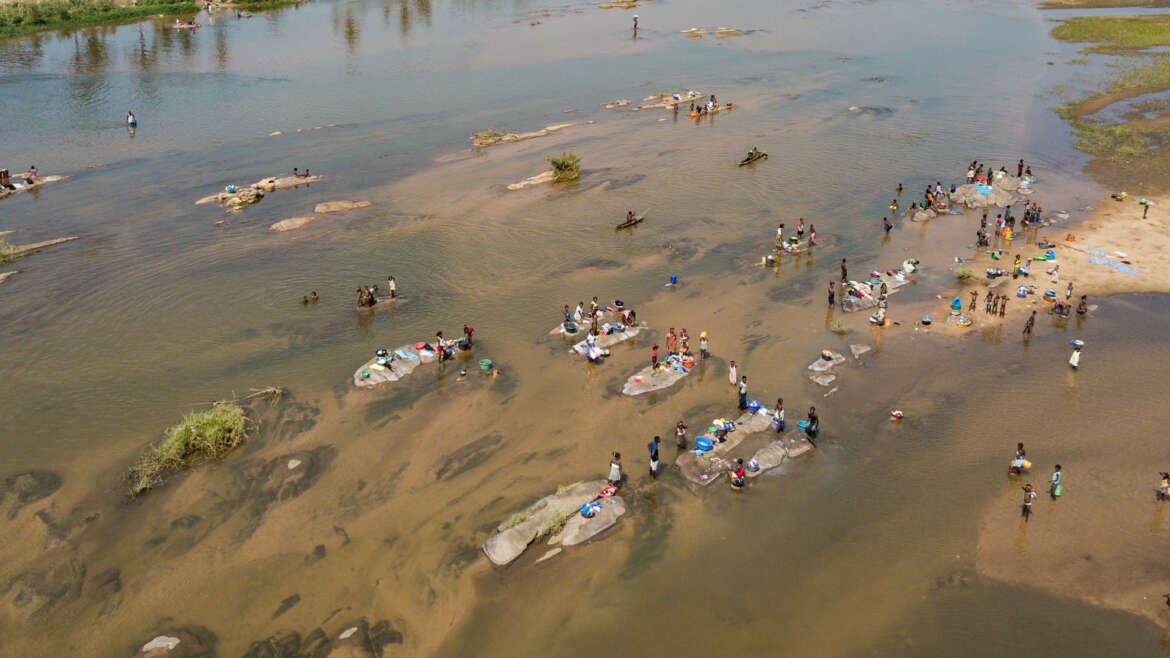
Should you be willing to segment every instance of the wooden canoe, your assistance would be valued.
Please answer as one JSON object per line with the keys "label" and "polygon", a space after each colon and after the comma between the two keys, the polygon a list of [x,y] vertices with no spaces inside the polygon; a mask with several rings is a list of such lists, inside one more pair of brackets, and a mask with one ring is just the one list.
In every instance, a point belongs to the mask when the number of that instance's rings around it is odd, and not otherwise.
{"label": "wooden canoe", "polygon": [[768,158],[768,154],[763,152],[762,152],[754,156],[750,156],[742,160],[738,164],[738,166],[744,166],[750,164],[759,160]]}

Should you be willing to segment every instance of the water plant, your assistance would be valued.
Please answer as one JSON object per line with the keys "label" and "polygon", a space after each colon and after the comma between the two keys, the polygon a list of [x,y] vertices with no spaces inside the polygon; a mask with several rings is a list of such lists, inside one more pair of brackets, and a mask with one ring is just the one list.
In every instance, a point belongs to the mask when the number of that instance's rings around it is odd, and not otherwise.
{"label": "water plant", "polygon": [[581,157],[572,151],[563,153],[559,156],[549,156],[548,161],[552,167],[554,172],[554,181],[560,183],[575,180],[579,177]]}

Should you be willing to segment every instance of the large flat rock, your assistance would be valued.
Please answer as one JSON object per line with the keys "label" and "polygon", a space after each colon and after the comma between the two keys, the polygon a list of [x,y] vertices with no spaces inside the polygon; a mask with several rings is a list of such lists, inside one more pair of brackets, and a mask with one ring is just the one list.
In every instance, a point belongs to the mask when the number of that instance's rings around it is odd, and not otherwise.
{"label": "large flat rock", "polygon": [[579,512],[575,514],[568,520],[562,533],[560,542],[562,546],[573,546],[585,542],[616,524],[620,518],[626,511],[626,506],[620,496],[615,496],[601,501],[602,505],[601,509],[596,511],[593,517],[587,518],[582,516]]}
{"label": "large flat rock", "polygon": [[[574,484],[563,491],[543,497],[519,513],[514,517],[501,523],[494,534],[485,541],[483,549],[489,560],[498,566],[504,566],[518,558],[532,541],[542,534],[554,515],[563,515],[572,521],[572,516],[579,516],[579,510],[582,505],[595,499],[601,489],[607,485],[606,480],[592,480]],[[512,520],[518,521],[511,525]]]}
{"label": "large flat rock", "polygon": [[[386,366],[376,364],[376,357],[372,358],[357,369],[353,376],[353,384],[360,388],[372,388],[382,384],[399,381],[409,375],[420,365],[433,362],[437,359],[437,353],[427,350],[418,350],[412,345],[404,345],[390,351],[396,357]],[[368,372],[368,377],[362,374]]]}
{"label": "large flat rock", "polygon": [[[639,323],[638,325],[625,327],[621,330],[612,333],[599,335],[596,340],[596,345],[600,348],[604,349],[612,346],[632,339],[648,328],[645,323]],[[582,340],[572,347],[573,351],[580,354],[584,354],[588,351],[587,340]]]}

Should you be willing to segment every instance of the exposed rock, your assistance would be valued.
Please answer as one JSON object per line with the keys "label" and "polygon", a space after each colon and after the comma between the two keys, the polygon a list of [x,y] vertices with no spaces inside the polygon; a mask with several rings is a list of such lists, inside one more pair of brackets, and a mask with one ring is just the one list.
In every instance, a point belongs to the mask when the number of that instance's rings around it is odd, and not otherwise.
{"label": "exposed rock", "polygon": [[13,276],[14,276],[20,272],[20,270],[11,271],[5,272],[0,273],[0,285],[6,281]]}
{"label": "exposed rock", "polygon": [[[601,334],[596,337],[596,346],[601,349],[605,349],[617,344],[632,339],[649,327],[644,323],[640,323],[636,325],[626,327],[622,330],[607,334]],[[578,354],[586,354],[588,350],[588,340],[586,339],[575,344],[571,349]]]}
{"label": "exposed rock", "polygon": [[293,217],[282,220],[273,224],[269,228],[270,231],[279,232],[291,231],[302,227],[316,220],[317,216],[300,216],[298,217]]}
{"label": "exposed rock", "polygon": [[293,470],[300,466],[303,462],[298,459],[290,459],[287,464],[287,470]]}
{"label": "exposed rock", "polygon": [[372,358],[356,370],[353,377],[353,384],[360,388],[372,388],[380,384],[397,381],[412,373],[420,365],[433,362],[438,358],[436,352],[424,349],[420,350],[411,345],[404,345],[389,352],[395,357],[386,365],[376,364],[377,357]]}
{"label": "exposed rock", "polygon": [[722,38],[742,36],[746,33],[736,28],[725,26],[720,26],[716,28],[715,35],[718,38]]}
{"label": "exposed rock", "polygon": [[[705,486],[718,479],[726,473],[729,463],[723,458],[737,447],[751,434],[769,429],[771,425],[771,413],[766,409],[761,409],[757,414],[743,414],[735,421],[736,431],[727,433],[723,443],[715,442],[712,450],[699,454],[694,451],[685,452],[678,457],[676,464],[684,478],[692,482]],[[714,441],[715,437],[708,437]]]}
{"label": "exposed rock", "polygon": [[560,540],[561,546],[573,546],[587,541],[615,524],[626,511],[626,506],[620,496],[615,496],[601,500],[601,508],[595,511],[592,517],[583,517],[578,510],[566,523]]}
{"label": "exposed rock", "polygon": [[548,135],[574,125],[573,123],[551,125],[537,131],[520,133],[505,133],[492,129],[474,132],[471,139],[474,146],[482,148],[499,144],[516,142]]}
{"label": "exposed rock", "polygon": [[[699,102],[703,102],[704,98],[702,92],[697,90],[687,90],[689,91],[678,93],[661,93],[648,96],[643,99],[643,105],[640,105],[638,109],[644,110],[653,109],[671,109],[681,104],[694,101]],[[700,37],[702,32],[697,33]]]}
{"label": "exposed rock", "polygon": [[[997,207],[1003,208],[1018,202],[1019,198],[1016,193],[1019,186],[1020,180],[1009,175],[1005,175],[995,179],[991,186],[986,186],[978,184],[966,184],[958,186],[955,192],[950,194],[951,204],[964,206],[974,209]],[[981,189],[987,193],[981,193]]]}
{"label": "exposed rock", "polygon": [[268,177],[250,185],[236,188],[234,192],[225,191],[204,197],[194,202],[198,205],[214,202],[218,203],[230,211],[236,212],[249,205],[259,202],[263,197],[265,193],[283,189],[289,189],[317,182],[324,178],[320,176],[287,176],[283,177]]}
{"label": "exposed rock", "polygon": [[913,214],[911,218],[913,222],[921,222],[931,220],[939,215],[932,209],[920,209]]}
{"label": "exposed rock", "polygon": [[757,471],[747,471],[748,477],[756,477],[769,470],[780,466],[783,462],[804,454],[813,448],[803,430],[796,429],[790,431],[783,437],[758,450],[752,458],[760,465]]}
{"label": "exposed rock", "polygon": [[832,352],[829,361],[823,358],[819,358],[813,362],[808,366],[808,370],[818,373],[826,372],[838,365],[845,362],[845,356],[839,353]]}
{"label": "exposed rock", "polygon": [[26,255],[45,248],[73,241],[80,238],[77,236],[71,236],[42,241],[25,245],[12,245],[7,253],[13,258]]}
{"label": "exposed rock", "polygon": [[324,202],[316,205],[314,209],[315,213],[321,214],[345,211],[370,207],[374,204],[368,201],[339,200],[339,201]]}
{"label": "exposed rock", "polygon": [[0,199],[25,191],[36,189],[44,185],[53,183],[69,179],[71,176],[50,175],[48,176],[38,176],[36,180],[31,185],[24,182],[27,172],[17,175],[12,175],[14,189],[0,188]]}
{"label": "exposed rock", "polygon": [[563,548],[558,547],[552,549],[548,551],[542,556],[535,561],[535,564],[539,564],[550,559],[563,552]]}
{"label": "exposed rock", "polygon": [[169,652],[177,647],[181,642],[180,638],[171,636],[160,635],[143,645],[140,651],[145,654],[147,654],[160,649]]}
{"label": "exposed rock", "polygon": [[497,527],[497,531],[483,545],[484,552],[493,563],[503,567],[518,558],[532,541],[543,532],[555,515],[567,517],[578,513],[582,505],[595,499],[601,489],[607,485],[606,480],[594,480],[578,483],[569,487],[565,491],[545,496]]}
{"label": "exposed rock", "polygon": [[519,182],[507,185],[507,190],[515,191],[523,189],[530,186],[554,182],[555,176],[555,172],[551,170],[542,173]]}

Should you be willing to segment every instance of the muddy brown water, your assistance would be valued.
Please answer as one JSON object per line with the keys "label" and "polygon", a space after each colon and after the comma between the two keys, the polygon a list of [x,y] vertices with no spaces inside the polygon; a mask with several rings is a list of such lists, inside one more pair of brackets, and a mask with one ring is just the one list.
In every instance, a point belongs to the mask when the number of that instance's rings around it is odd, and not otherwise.
{"label": "muddy brown water", "polygon": [[[624,32],[629,15],[570,5],[530,27],[526,9],[473,4],[321,3],[177,36],[151,23],[4,43],[6,80],[18,111],[47,89],[61,99],[44,110],[53,135],[4,133],[20,156],[77,176],[55,188],[2,201],[0,220],[21,242],[76,233],[82,241],[28,258],[0,292],[0,404],[5,422],[0,450],[0,654],[127,656],[157,634],[180,634],[190,655],[277,655],[345,649],[339,634],[374,655],[693,654],[727,650],[808,655],[1159,654],[1158,601],[1163,527],[1147,494],[1159,469],[1165,297],[1102,299],[1095,317],[1048,325],[1025,346],[1012,325],[952,338],[914,328],[922,312],[940,313],[953,290],[952,258],[969,254],[976,217],[903,223],[883,242],[879,226],[896,183],[904,182],[903,207],[929,182],[955,180],[971,157],[1006,166],[1022,155],[1037,168],[1045,207],[1075,211],[1097,197],[1043,91],[1066,75],[1042,64],[1049,43],[1042,15],[1013,3],[962,6],[684,3],[644,9],[639,41]],[[696,493],[669,468],[656,483],[645,476],[645,443],[684,418],[694,430],[735,408],[725,366],[734,359],[764,402],[783,396],[791,421],[815,403],[825,423],[817,451],[735,494],[719,483]],[[561,484],[602,474],[612,449],[626,454],[629,515],[602,538],[536,566],[537,546],[508,568],[490,568],[479,547],[495,524]],[[256,436],[224,462],[201,465],[130,503],[119,478],[136,453],[188,409],[263,385],[284,385],[291,394],[264,414]],[[398,387],[353,391],[351,373],[375,349],[457,332],[466,321],[478,328],[475,358],[493,358],[501,376],[459,378],[457,365],[425,367]],[[627,300],[654,331],[587,368],[549,335],[561,306],[592,298]],[[924,261],[916,285],[890,298],[897,325],[883,332],[825,307],[823,290],[845,256],[854,275],[913,256]],[[669,326],[711,333],[714,358],[673,389],[631,400],[619,391]],[[614,113],[595,104],[691,85],[740,106],[699,124],[667,113]],[[306,189],[276,192],[236,216],[191,203],[216,189],[307,164],[329,179]],[[1067,470],[1066,499],[1041,502],[1030,525],[1019,526],[1017,486],[1003,474],[1016,440],[1028,442],[1040,482],[1056,460]],[[967,25],[972,42],[1011,43],[975,64],[942,33],[913,44],[885,39],[912,18]],[[792,230],[798,216],[816,224],[822,247],[765,271],[755,266],[781,220]],[[545,156],[571,148],[585,158],[579,184],[509,193],[502,187],[542,171]],[[845,352],[852,342],[876,347],[828,390],[807,382],[805,367],[823,347]],[[470,154],[465,135],[489,125],[524,131],[567,120],[581,123],[553,136]],[[351,290],[394,273],[408,304],[358,317]],[[265,228],[328,199],[371,199],[373,209],[326,217],[286,235]],[[726,23],[767,29],[721,42],[684,40],[677,29]],[[142,122],[134,140],[91,117],[119,113],[129,93]],[[1071,336],[1089,342],[1079,373],[1064,365]],[[751,168],[733,165],[753,143],[771,155]],[[648,216],[633,232],[612,230],[630,208]],[[238,119],[217,123],[209,109],[226,96]],[[557,43],[554,62],[532,63],[530,52]],[[597,78],[567,87],[565,71],[580,69]],[[263,76],[251,64],[266,47],[272,58]],[[986,67],[1012,66],[1013,76],[983,77]],[[315,288],[323,300],[307,308],[297,302]],[[887,421],[890,408],[907,411],[900,426]],[[834,29],[833,50],[814,35]],[[850,113],[850,105],[893,111]]]}

